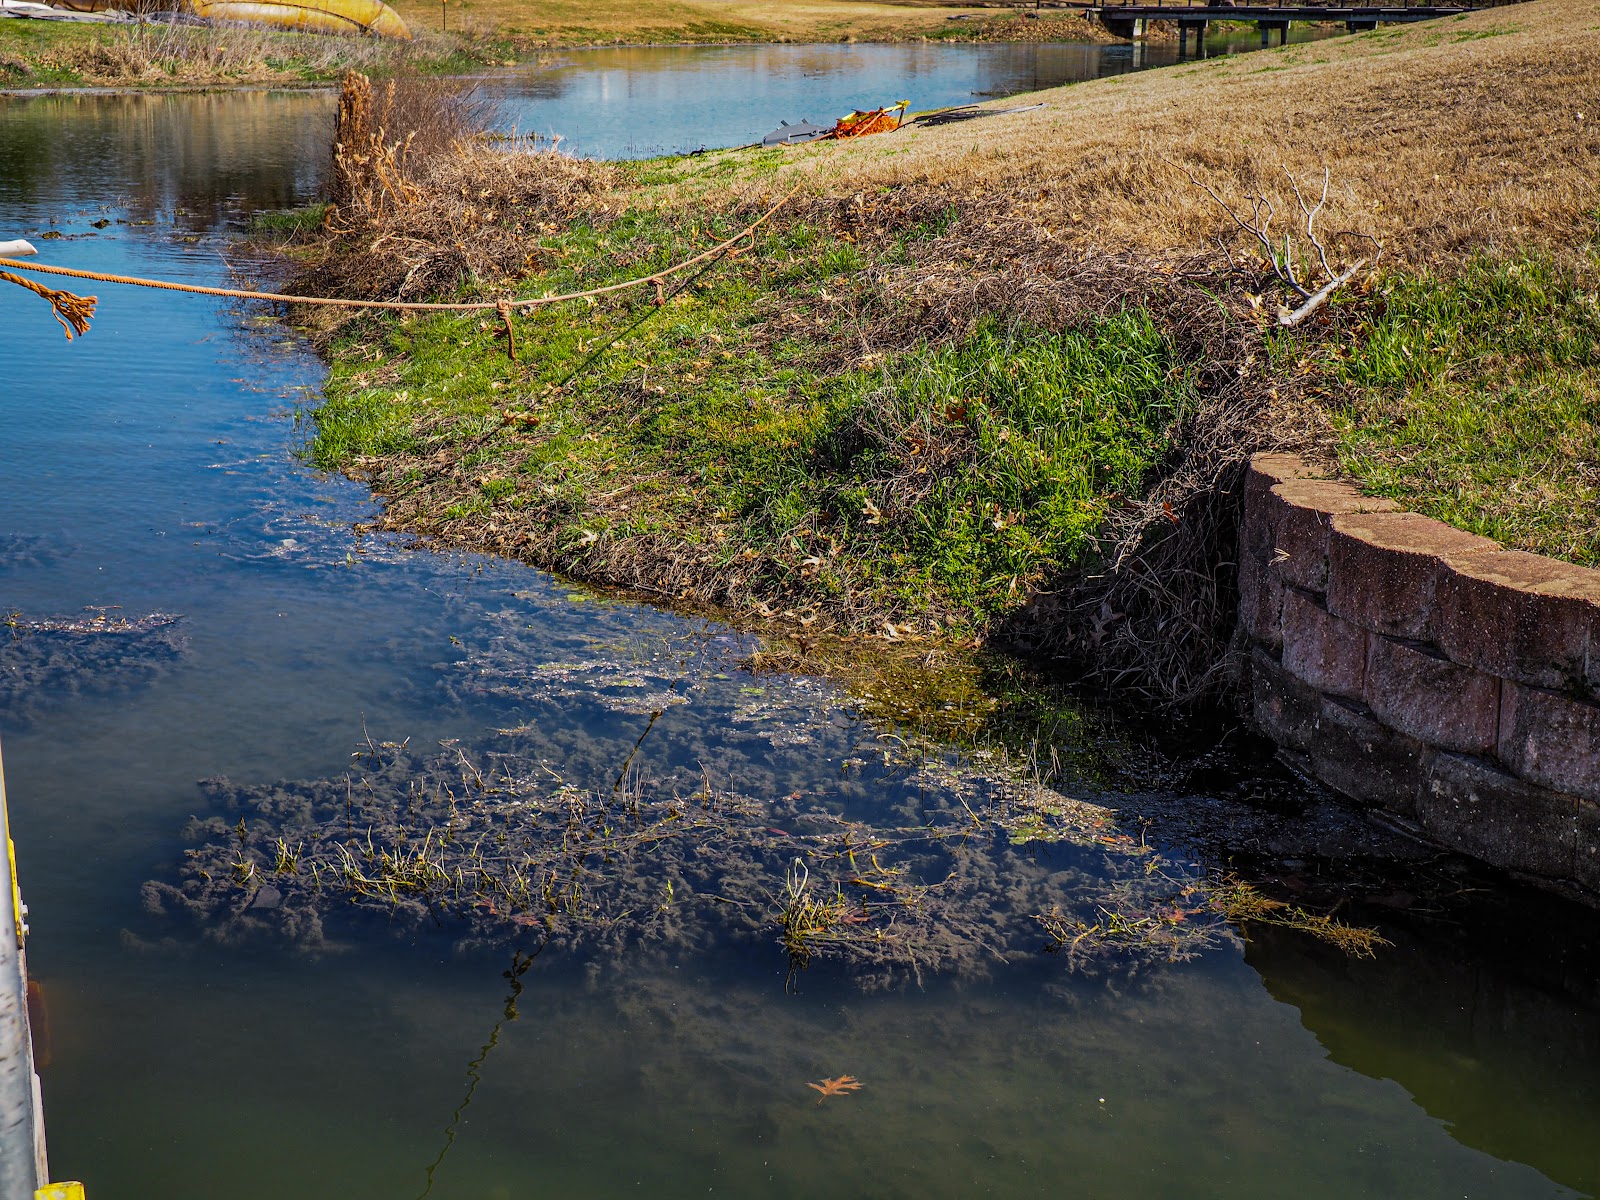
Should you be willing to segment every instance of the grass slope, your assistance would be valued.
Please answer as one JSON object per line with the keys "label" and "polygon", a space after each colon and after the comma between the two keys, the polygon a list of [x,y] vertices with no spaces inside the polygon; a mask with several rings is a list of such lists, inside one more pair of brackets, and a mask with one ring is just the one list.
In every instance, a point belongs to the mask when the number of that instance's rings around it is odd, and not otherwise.
{"label": "grass slope", "polygon": [[[1119,309],[1084,327],[1055,331],[991,319],[952,340],[873,349],[855,315],[867,254],[830,231],[798,222],[762,238],[744,263],[712,272],[656,309],[647,299],[536,311],[516,324],[528,361],[513,364],[496,321],[440,316],[355,332],[339,347],[310,450],[320,466],[374,466],[393,520],[450,539],[503,535],[502,549],[583,575],[765,610],[778,603],[802,620],[875,627],[896,623],[977,631],[1091,548],[1114,496],[1136,494],[1169,445],[1166,431],[1192,401],[1192,385],[1163,331],[1140,309]],[[630,215],[604,226],[581,225],[540,239],[545,258],[562,265],[520,281],[527,296],[605,285],[664,265],[737,228],[724,216],[690,229],[655,215]]]}
{"label": "grass slope", "polygon": [[1387,281],[1378,305],[1333,371],[1340,384],[1333,419],[1336,438],[1331,451],[1342,473],[1411,508],[1518,548],[1600,567],[1600,308],[1594,291],[1596,274],[1558,265],[1546,255],[1476,258],[1458,276],[1398,275]]}
{"label": "grass slope", "polygon": [[[526,47],[571,45],[767,41],[818,42],[847,40],[888,41],[921,37],[946,28],[948,15],[981,13],[983,9],[930,3],[878,3],[871,0],[450,0],[444,19],[453,27],[510,37]],[[394,6],[413,28],[438,29],[442,20],[438,0],[399,0]]]}
{"label": "grass slope", "polygon": [[334,81],[348,68],[382,76],[404,70],[437,73],[462,72],[503,60],[511,48],[486,40],[429,37],[425,32],[414,44],[281,31],[262,28],[79,24],[3,18],[0,22],[0,87],[27,88],[102,86],[153,88],[318,83]]}

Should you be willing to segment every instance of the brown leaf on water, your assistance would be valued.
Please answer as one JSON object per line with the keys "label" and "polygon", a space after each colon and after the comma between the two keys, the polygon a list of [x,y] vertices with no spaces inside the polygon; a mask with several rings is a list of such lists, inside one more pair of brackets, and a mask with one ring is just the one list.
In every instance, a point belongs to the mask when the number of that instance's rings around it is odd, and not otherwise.
{"label": "brown leaf on water", "polygon": [[820,1083],[808,1082],[807,1086],[816,1090],[821,1094],[817,1103],[821,1104],[823,1100],[830,1096],[845,1095],[864,1086],[852,1076],[845,1075],[835,1078],[826,1078]]}

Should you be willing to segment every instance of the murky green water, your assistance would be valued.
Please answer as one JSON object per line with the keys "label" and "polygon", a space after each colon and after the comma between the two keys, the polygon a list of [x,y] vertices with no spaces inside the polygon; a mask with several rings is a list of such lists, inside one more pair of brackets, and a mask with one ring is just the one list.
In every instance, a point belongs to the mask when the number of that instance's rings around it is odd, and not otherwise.
{"label": "murky green water", "polygon": [[[1399,873],[1375,856],[1394,844],[1283,781],[1246,781],[1234,767],[1133,791],[1116,770],[1144,741],[1138,731],[1068,709],[1055,724],[1061,791],[1122,809],[1124,828],[1162,847],[1179,881],[1225,867],[1230,852],[1309,897],[1333,874],[1396,945],[1354,962],[1297,934],[1262,929],[1182,962],[1102,956],[1076,969],[1018,932],[1040,906],[1090,913],[1144,877],[1143,862],[1090,841],[1040,845],[973,837],[966,879],[1012,942],[945,970],[866,972],[822,960],[793,979],[771,924],[629,913],[621,941],[556,940],[515,980],[504,976],[540,939],[473,939],[465,921],[330,920],[315,948],[292,944],[243,887],[232,919],[196,922],[150,912],[148,881],[180,882],[191,817],[209,818],[218,775],[257,799],[274,781],[366,779],[366,739],[505,763],[548,799],[554,778],[605,792],[625,763],[663,796],[706,776],[754,804],[772,890],[781,901],[781,838],[801,839],[795,805],[887,829],[935,823],[959,805],[940,770],[996,765],[937,745],[909,752],[883,701],[739,666],[756,642],[713,623],[601,599],[512,564],[416,551],[351,532],[371,506],[359,487],[299,467],[293,408],[314,398],[319,364],[276,324],[208,300],[104,288],[93,332],[68,346],[41,301],[0,292],[0,608],[20,623],[0,662],[0,721],[22,880],[34,914],[30,961],[49,998],[49,1061],[43,1074],[54,1174],[87,1180],[93,1196],[947,1195],[1500,1197],[1593,1194],[1600,1186],[1600,999],[1589,918],[1423,854]],[[255,94],[211,97],[68,97],[0,101],[0,235],[33,237],[47,261],[212,283],[231,277],[223,235],[253,211],[311,197],[326,153],[327,97]],[[121,617],[176,616],[141,633],[62,629],[88,607]],[[980,704],[966,724],[1012,746],[1025,739]],[[823,1100],[806,1084],[845,1074],[861,1091]]]}

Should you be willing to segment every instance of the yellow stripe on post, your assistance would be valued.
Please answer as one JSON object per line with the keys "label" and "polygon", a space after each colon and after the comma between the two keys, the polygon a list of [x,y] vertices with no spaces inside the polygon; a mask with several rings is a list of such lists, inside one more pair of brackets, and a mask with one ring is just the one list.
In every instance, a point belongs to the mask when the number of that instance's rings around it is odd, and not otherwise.
{"label": "yellow stripe on post", "polygon": [[21,896],[16,866],[15,846],[9,835],[8,827],[4,832],[6,841],[13,899],[13,912],[15,920],[17,944],[20,951],[25,941],[26,928],[24,916],[24,907]]}
{"label": "yellow stripe on post", "polygon": [[86,1194],[84,1186],[81,1182],[69,1181],[70,1182],[52,1183],[34,1192],[35,1200],[86,1200]]}

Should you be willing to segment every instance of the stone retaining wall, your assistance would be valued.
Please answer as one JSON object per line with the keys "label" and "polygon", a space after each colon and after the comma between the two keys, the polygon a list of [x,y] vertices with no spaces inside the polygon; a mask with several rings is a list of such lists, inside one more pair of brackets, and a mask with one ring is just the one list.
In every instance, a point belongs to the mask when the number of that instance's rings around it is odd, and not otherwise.
{"label": "stone retaining wall", "polygon": [[1319,476],[1293,455],[1265,454],[1254,457],[1247,480],[1241,541],[1239,631],[1255,722],[1302,770],[1353,798],[1409,819],[1436,841],[1503,867],[1600,895],[1600,572],[1502,547]]}

